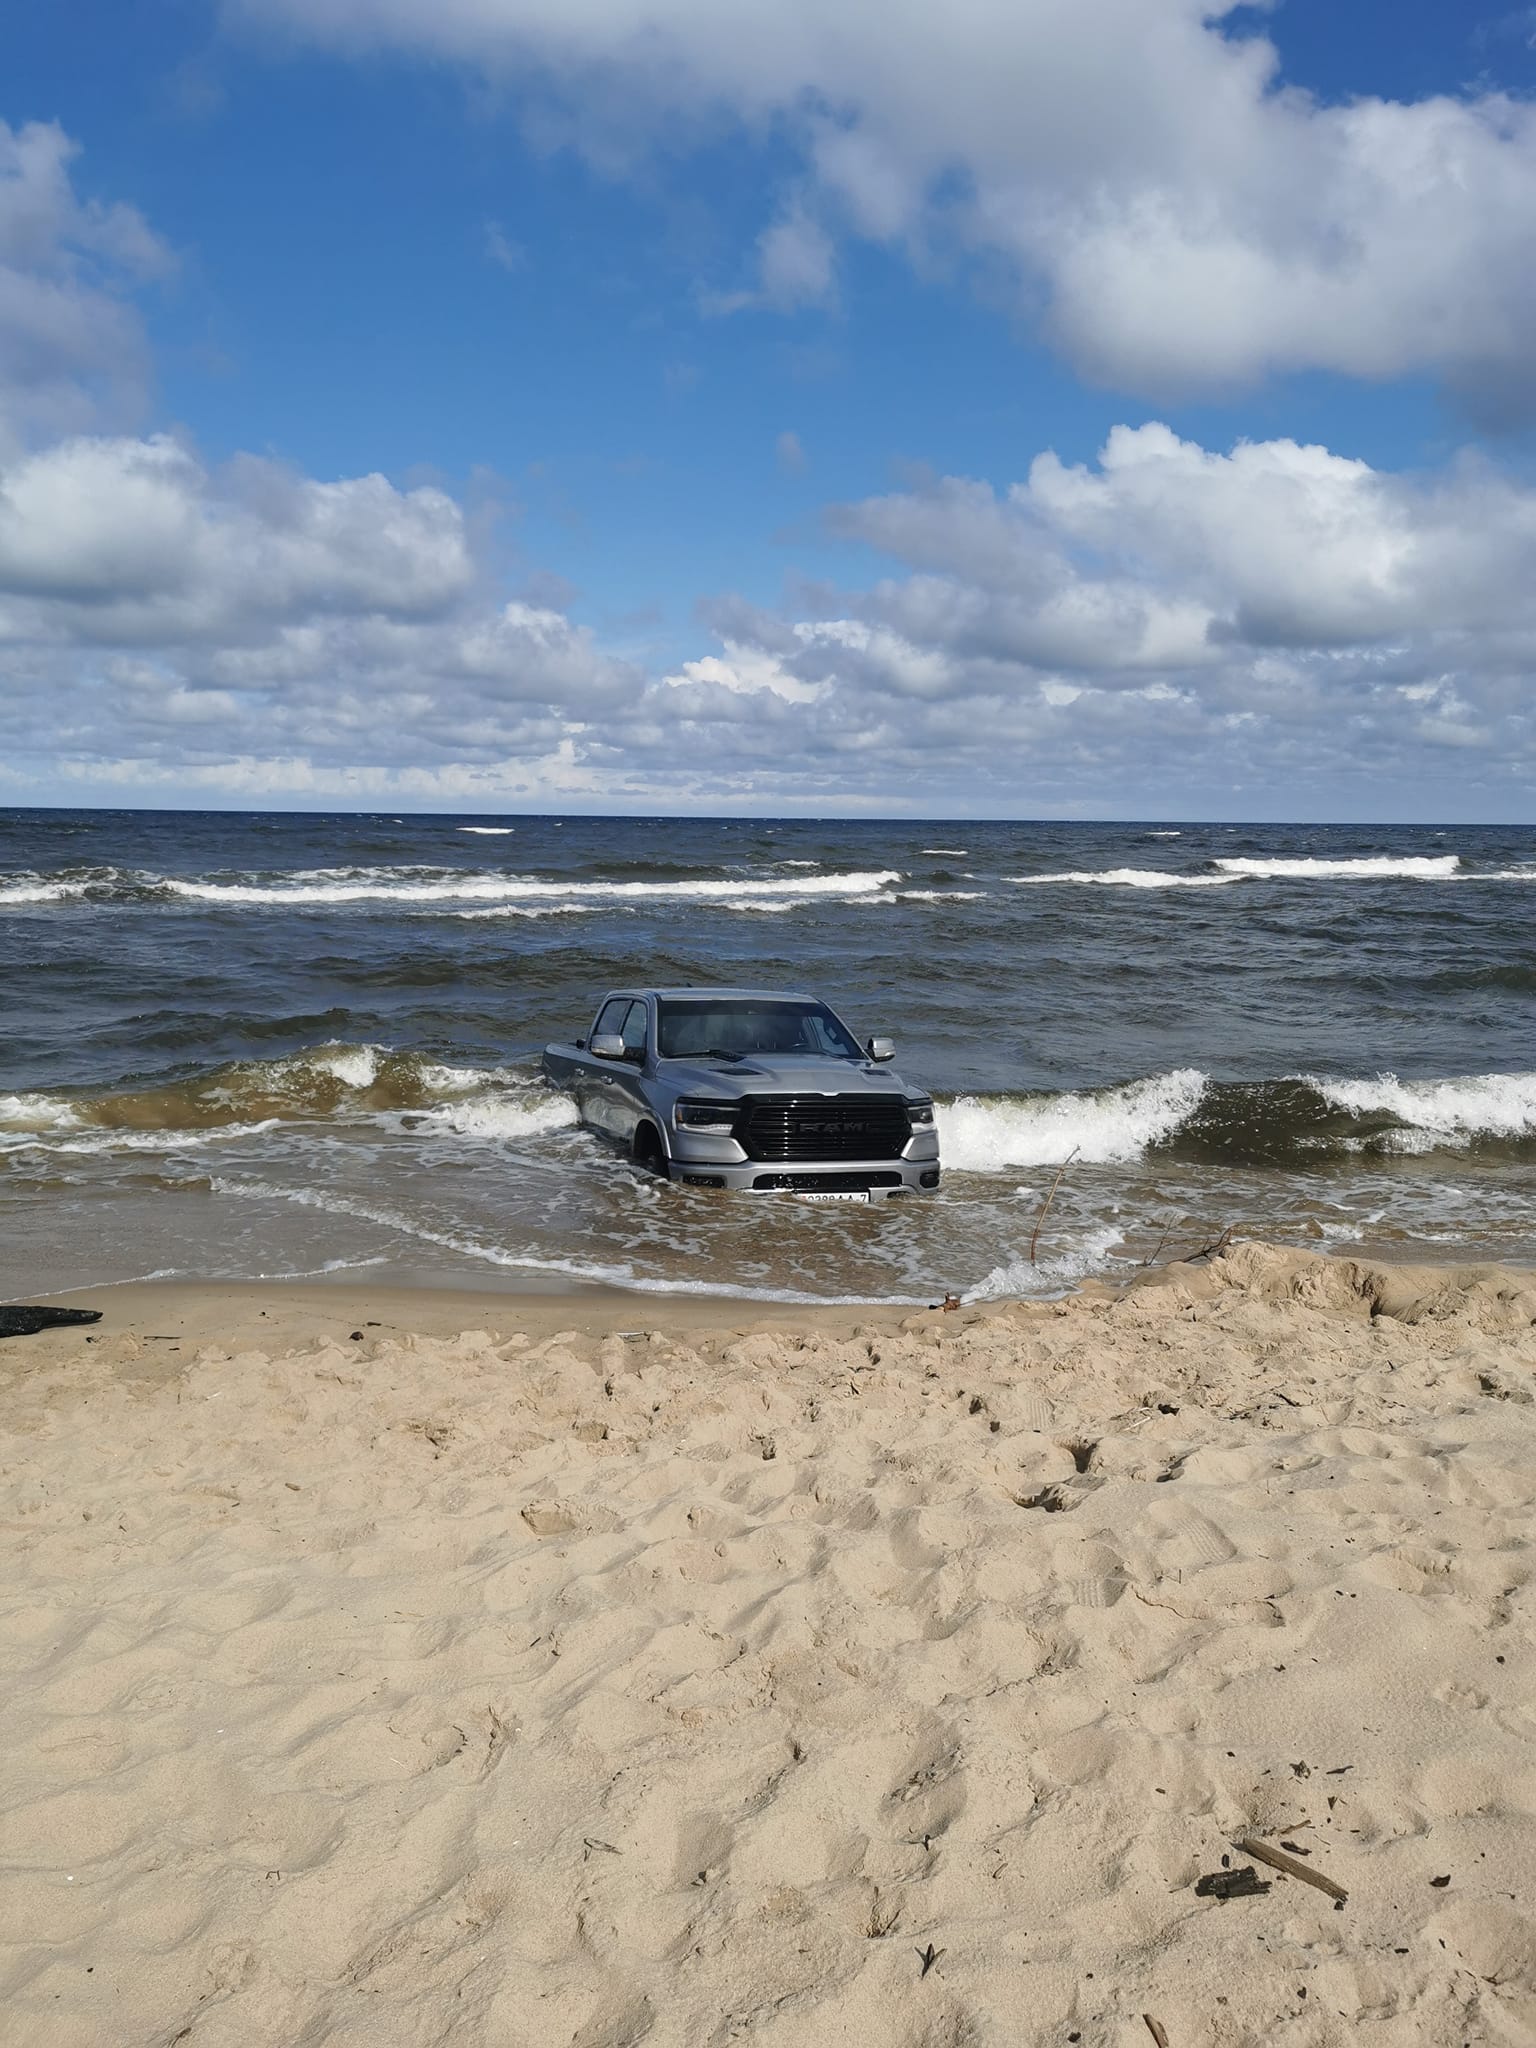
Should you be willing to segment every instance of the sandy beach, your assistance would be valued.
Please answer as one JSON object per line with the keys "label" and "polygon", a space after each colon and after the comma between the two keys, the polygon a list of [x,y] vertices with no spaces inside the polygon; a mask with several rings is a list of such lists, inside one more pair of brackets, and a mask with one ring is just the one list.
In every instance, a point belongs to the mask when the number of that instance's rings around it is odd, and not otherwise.
{"label": "sandy beach", "polygon": [[[5,1551],[0,1918],[6,2039],[31,2048],[419,2048],[449,2042],[501,2048],[1037,2044],[1493,2044],[1536,2040],[1536,1626],[1531,1511],[1536,1488],[1536,1275],[1494,1268],[1386,1268],[1245,1243],[1214,1262],[1055,1302],[907,1312],[605,1298],[390,1292],[370,1285],[107,1290],[102,1323],[0,1345]],[[1224,1901],[1196,1893],[1200,1877],[1255,1863],[1248,1836],[1346,1891],[1348,1900],[1257,1862],[1266,1890]]]}

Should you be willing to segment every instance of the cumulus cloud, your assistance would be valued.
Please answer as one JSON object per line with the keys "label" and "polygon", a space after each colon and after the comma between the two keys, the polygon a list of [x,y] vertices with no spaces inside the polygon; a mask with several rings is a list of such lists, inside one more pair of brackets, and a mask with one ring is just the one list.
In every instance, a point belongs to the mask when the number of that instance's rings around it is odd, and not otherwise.
{"label": "cumulus cloud", "polygon": [[726,598],[705,609],[719,648],[652,675],[610,654],[555,605],[493,597],[474,558],[463,512],[441,491],[400,491],[380,477],[323,484],[248,462],[210,473],[179,443],[125,439],[65,442],[0,472],[0,724],[0,759],[52,761],[55,774],[100,787],[471,804],[547,800],[644,807],[672,802],[885,809],[1137,811],[1148,804],[1291,810],[1300,790],[1325,807],[1360,809],[1362,774],[1381,791],[1436,792],[1506,810],[1536,764],[1536,492],[1475,461],[1428,479],[1388,475],[1324,449],[1281,440],[1210,451],[1153,424],[1115,429],[1095,463],[1067,465],[1046,451],[1011,489],[945,477],[831,511],[834,530],[891,558],[891,571],[860,589],[807,588],[784,614]]}
{"label": "cumulus cloud", "polygon": [[134,286],[171,269],[170,253],[133,208],[83,199],[75,191],[70,169],[78,148],[56,124],[32,123],[15,129],[0,119],[0,453],[13,452],[35,438],[81,426],[108,409],[120,419],[130,418],[142,401],[148,366],[139,319],[127,294]]}
{"label": "cumulus cloud", "polygon": [[0,469],[0,673],[13,679],[11,752],[56,756],[61,725],[105,769],[117,754],[157,762],[163,775],[265,752],[276,761],[302,755],[337,769],[446,760],[480,764],[556,750],[578,722],[636,696],[641,678],[560,611],[525,602],[497,602],[483,590],[462,508],[439,489],[399,490],[379,475],[321,483],[248,458],[214,475],[180,444],[163,438],[72,439]]}
{"label": "cumulus cloud", "polygon": [[787,621],[738,603],[714,609],[732,689],[804,690],[807,747],[856,754],[855,727],[884,767],[915,757],[983,809],[1024,788],[1144,807],[1146,789],[1253,790],[1358,782],[1356,762],[1384,786],[1442,791],[1446,749],[1464,758],[1448,773],[1509,807],[1536,763],[1536,493],[1476,460],[1429,479],[1393,476],[1327,450],[1279,440],[1212,452],[1155,425],[1116,428],[1095,464],[1068,465],[1044,452],[1021,483],[1001,492],[974,480],[948,479],[832,510],[834,530],[900,559],[903,569],[859,591],[808,591],[811,615]]}
{"label": "cumulus cloud", "polygon": [[[14,801],[38,792],[328,802],[667,804],[855,809],[1132,810],[1172,800],[1194,810],[1280,808],[1302,787],[1318,806],[1357,811],[1363,769],[1385,790],[1456,792],[1496,814],[1536,765],[1536,490],[1471,458],[1430,477],[1393,476],[1326,449],[1277,440],[1209,451],[1155,424],[1116,428],[1095,463],[1069,464],[1043,451],[1012,488],[947,477],[831,510],[833,532],[879,551],[889,569],[862,589],[804,588],[779,612],[721,597],[701,614],[718,646],[651,669],[613,653],[570,615],[570,587],[531,571],[510,600],[484,558],[479,525],[447,491],[370,476],[316,479],[250,456],[214,467],[183,437],[125,432],[109,420],[125,361],[140,356],[126,284],[155,270],[160,246],[137,216],[81,202],[69,183],[71,144],[53,129],[4,131],[15,168],[0,219],[0,258],[20,287],[0,308],[0,402],[20,428],[0,443],[0,782]],[[107,339],[59,360],[41,385],[6,320],[34,286],[105,317]]]}
{"label": "cumulus cloud", "polygon": [[496,70],[539,99],[540,134],[551,134],[551,100],[571,109],[573,138],[604,155],[584,115],[615,103],[677,147],[682,123],[744,122],[796,138],[804,167],[783,213],[763,234],[757,301],[799,306],[828,296],[834,275],[829,220],[893,245],[948,245],[1012,264],[1028,302],[1042,301],[1046,330],[1084,373],[1123,388],[1157,392],[1240,385],[1272,372],[1321,369],[1374,378],[1431,372],[1487,410],[1536,401],[1536,268],[1529,262],[1529,223],[1536,211],[1536,105],[1499,93],[1327,104],[1279,82],[1275,48],[1229,0],[951,0],[744,0],[728,8],[680,0],[228,0],[231,13],[346,47],[423,49]]}
{"label": "cumulus cloud", "polygon": [[146,352],[129,291],[169,263],[156,235],[132,209],[81,199],[71,182],[76,145],[55,126],[0,127],[0,755],[10,787],[25,794],[42,777],[171,794],[202,788],[275,795],[376,790],[397,782],[488,791],[576,790],[592,772],[577,751],[590,719],[619,714],[640,696],[645,679],[565,613],[559,580],[529,576],[524,597],[507,602],[477,554],[477,523],[441,488],[401,489],[381,475],[319,480],[251,455],[211,469],[184,438],[110,430],[143,387]]}

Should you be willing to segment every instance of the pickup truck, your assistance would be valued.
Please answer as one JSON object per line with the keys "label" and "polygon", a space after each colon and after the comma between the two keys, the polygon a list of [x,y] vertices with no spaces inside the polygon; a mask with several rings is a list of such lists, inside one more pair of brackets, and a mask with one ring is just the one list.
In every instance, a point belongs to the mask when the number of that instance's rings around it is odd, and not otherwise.
{"label": "pickup truck", "polygon": [[695,1187],[790,1193],[809,1199],[865,1202],[939,1187],[940,1162],[932,1099],[904,1083],[890,1066],[896,1048],[886,1037],[861,1043],[829,1007],[810,995],[753,989],[677,987],[612,991],[602,999],[587,1037],[546,1046],[542,1064],[547,1079],[573,1093],[581,1122],[625,1150],[639,1167]]}

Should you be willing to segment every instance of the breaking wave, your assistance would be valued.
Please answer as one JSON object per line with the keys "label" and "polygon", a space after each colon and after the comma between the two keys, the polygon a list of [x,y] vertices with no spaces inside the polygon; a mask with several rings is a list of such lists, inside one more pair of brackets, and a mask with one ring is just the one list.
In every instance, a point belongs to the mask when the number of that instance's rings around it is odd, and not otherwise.
{"label": "breaking wave", "polygon": [[289,880],[282,885],[169,880],[165,886],[175,896],[216,903],[288,906],[372,901],[408,904],[537,901],[553,899],[620,901],[712,901],[767,898],[782,895],[854,895],[881,888],[900,879],[898,871],[857,872],[781,880],[748,880],[715,876],[679,881],[565,881],[483,874],[414,878],[409,871],[388,870],[372,872],[318,871]]}
{"label": "breaking wave", "polygon": [[941,1154],[947,1169],[987,1173],[1023,1167],[1060,1165],[1074,1155],[1086,1164],[1126,1163],[1172,1135],[1195,1110],[1208,1084],[1203,1072],[1181,1070],[1131,1084],[1097,1091],[1026,1096],[963,1096],[937,1106]]}
{"label": "breaking wave", "polygon": [[1120,868],[1106,871],[1077,871],[1004,877],[1010,882],[1027,885],[1060,884],[1083,884],[1150,889],[1181,887],[1207,888],[1227,885],[1243,879],[1235,874],[1202,875],[1180,874],[1166,871],[1129,868]]}
{"label": "breaking wave", "polygon": [[[1294,1075],[1255,1081],[1218,1081],[1198,1068],[1183,1068],[1093,1090],[963,1094],[937,1101],[943,1163],[950,1172],[987,1175],[1061,1166],[1129,1166],[1142,1159],[1308,1171],[1335,1161],[1455,1155],[1536,1160],[1536,1071],[1403,1080],[1388,1072],[1367,1078]],[[525,1067],[478,1066],[367,1044],[328,1043],[278,1057],[225,1063],[189,1077],[108,1091],[0,1094],[0,1152],[157,1152],[226,1139],[255,1140],[272,1129],[308,1124],[486,1141],[535,1140],[576,1124],[574,1103]]]}
{"label": "breaking wave", "polygon": [[1060,1166],[1071,1157],[1085,1165],[1129,1164],[1149,1155],[1187,1163],[1308,1170],[1341,1160],[1408,1158],[1444,1153],[1536,1158],[1536,1072],[1403,1081],[1388,1073],[1367,1080],[1293,1076],[1257,1082],[1215,1082],[1199,1070],[1185,1069],[1114,1087],[1079,1092],[959,1097],[937,1105],[941,1147],[946,1169],[982,1173]]}
{"label": "breaking wave", "polygon": [[414,1127],[480,1137],[522,1138],[575,1122],[574,1107],[565,1095],[509,1070],[455,1066],[420,1054],[363,1045],[331,1044],[275,1059],[228,1063],[186,1080],[104,1093],[0,1095],[0,1151],[42,1146],[51,1151],[165,1150],[218,1138],[244,1137],[296,1122],[379,1122],[410,1113]]}
{"label": "breaking wave", "polygon": [[1212,864],[1224,874],[1232,877],[1262,879],[1397,878],[1427,880],[1447,879],[1456,876],[1461,867],[1460,855],[1452,854],[1443,856],[1338,858],[1271,858],[1221,857]]}
{"label": "breaking wave", "polygon": [[0,907],[46,903],[66,900],[83,895],[89,885],[83,881],[49,880],[35,876],[23,876],[0,882]]}

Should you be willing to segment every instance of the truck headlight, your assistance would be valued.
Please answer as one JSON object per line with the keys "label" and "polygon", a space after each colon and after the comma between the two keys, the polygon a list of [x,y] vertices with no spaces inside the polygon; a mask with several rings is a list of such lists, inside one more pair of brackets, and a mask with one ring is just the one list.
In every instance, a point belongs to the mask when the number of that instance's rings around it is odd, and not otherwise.
{"label": "truck headlight", "polygon": [[701,1100],[682,1100],[675,1105],[673,1115],[674,1127],[712,1131],[728,1134],[733,1130],[739,1106],[735,1103],[713,1102]]}
{"label": "truck headlight", "polygon": [[914,1129],[933,1126],[935,1119],[934,1106],[931,1100],[920,1102],[912,1102],[907,1105],[910,1123]]}

